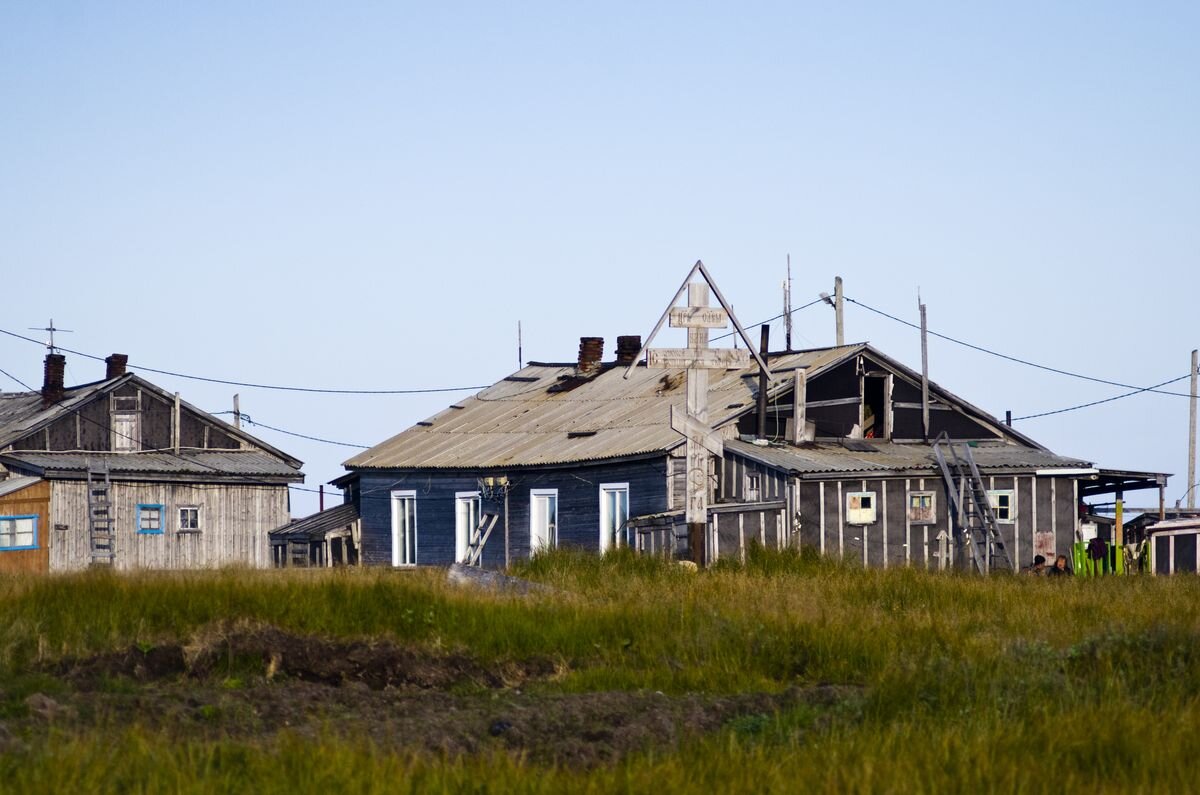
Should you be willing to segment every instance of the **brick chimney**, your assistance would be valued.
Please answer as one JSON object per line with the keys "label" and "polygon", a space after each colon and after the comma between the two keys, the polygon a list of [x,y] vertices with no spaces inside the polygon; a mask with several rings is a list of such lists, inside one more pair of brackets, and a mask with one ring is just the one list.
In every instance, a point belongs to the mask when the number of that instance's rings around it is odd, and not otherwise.
{"label": "brick chimney", "polygon": [[580,341],[577,368],[577,373],[582,376],[591,376],[599,373],[603,352],[603,337],[581,337]]}
{"label": "brick chimney", "polygon": [[105,379],[108,380],[125,375],[127,366],[128,358],[127,354],[114,353],[105,358],[106,368],[106,374]]}
{"label": "brick chimney", "polygon": [[618,365],[627,366],[633,363],[637,355],[641,348],[641,339],[640,335],[617,336],[616,360]]}
{"label": "brick chimney", "polygon": [[43,400],[43,406],[48,407],[62,401],[65,396],[65,356],[61,354],[51,353],[45,357],[44,374],[44,382],[41,392]]}

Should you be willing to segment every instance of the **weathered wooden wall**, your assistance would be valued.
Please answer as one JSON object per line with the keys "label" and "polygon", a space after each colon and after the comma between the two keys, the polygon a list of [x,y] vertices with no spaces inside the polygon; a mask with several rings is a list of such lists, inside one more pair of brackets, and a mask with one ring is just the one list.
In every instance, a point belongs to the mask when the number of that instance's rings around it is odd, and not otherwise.
{"label": "weathered wooden wall", "polygon": [[20,516],[33,515],[37,516],[37,549],[0,551],[0,572],[45,572],[48,568],[48,550],[46,541],[50,530],[49,520],[50,486],[46,481],[39,481],[20,490],[0,497],[0,516]]}
{"label": "weathered wooden wall", "polygon": [[[115,569],[186,569],[238,564],[255,567],[270,566],[268,531],[289,522],[288,487],[281,485],[208,485],[114,482],[111,487],[115,535]],[[87,514],[87,485],[81,481],[54,481],[49,509],[54,526],[43,535],[50,548],[50,568],[57,571],[83,568],[91,563]],[[163,504],[163,532],[159,534],[138,534],[137,504]],[[199,533],[180,533],[178,526],[178,507],[195,505],[201,507],[201,528]]]}
{"label": "weathered wooden wall", "polygon": [[[919,478],[857,479],[820,481],[794,480],[798,496],[797,517],[792,536],[792,546],[815,549],[824,554],[873,566],[909,565],[935,570],[956,565],[954,544],[948,544],[946,566],[941,566],[938,533],[950,533],[949,501],[941,478]],[[1013,489],[1016,497],[1015,522],[999,524],[999,531],[1016,569],[1026,568],[1039,551],[1049,559],[1056,554],[1070,555],[1078,524],[1076,480],[1068,477],[984,476],[987,489]],[[853,491],[875,491],[877,500],[877,523],[864,526],[849,525],[845,515],[846,493]],[[936,496],[936,521],[930,525],[908,521],[908,494],[918,491],[933,491]]]}

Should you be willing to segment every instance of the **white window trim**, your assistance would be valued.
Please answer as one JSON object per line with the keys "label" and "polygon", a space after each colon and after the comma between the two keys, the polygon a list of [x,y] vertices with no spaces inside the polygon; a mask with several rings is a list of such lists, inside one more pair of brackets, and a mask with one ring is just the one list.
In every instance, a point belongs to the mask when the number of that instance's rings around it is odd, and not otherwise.
{"label": "white window trim", "polygon": [[[599,488],[599,550],[602,555],[608,548],[607,543],[608,539],[606,531],[607,522],[605,497],[607,492],[624,490],[626,497],[626,510],[628,514],[630,494],[629,482],[623,483],[600,483]],[[620,548],[620,536],[615,534],[615,547]]]}
{"label": "white window trim", "polygon": [[[193,504],[188,505],[180,505],[176,507],[176,514],[177,522],[176,531],[182,533],[200,533],[203,527],[202,515],[202,506]],[[196,513],[196,528],[183,528],[182,515],[183,510],[194,510]]]}
{"label": "white window trim", "polygon": [[554,528],[553,537],[548,540],[547,549],[557,548],[558,536],[558,489],[554,489],[531,489],[529,493],[530,545],[530,551],[531,555],[540,548],[536,546],[535,537],[535,519],[534,506],[536,497],[551,496],[555,497],[553,523]]}
{"label": "white window trim", "polygon": [[[1015,524],[1018,510],[1016,489],[989,489],[987,492],[989,504],[998,524]],[[1005,494],[1010,495],[1009,506],[1009,518],[1005,519],[1000,518],[994,496],[994,495]]]}
{"label": "white window trim", "polygon": [[[879,517],[879,508],[877,491],[849,491],[845,493],[846,524],[857,526],[868,526],[878,523]],[[870,521],[863,522],[851,520],[851,515],[850,500],[855,496],[860,497],[870,496],[871,502],[871,509],[873,517]],[[866,509],[854,509],[860,511]]]}
{"label": "white window trim", "polygon": [[[417,516],[418,508],[415,490],[392,490],[390,494],[391,519],[392,563],[393,567],[411,568],[417,565],[419,546],[418,520]],[[413,518],[411,530],[413,535],[413,560],[408,563],[401,563],[402,552],[399,538],[398,515],[396,509],[398,501],[404,499],[413,499]]]}
{"label": "white window trim", "polygon": [[478,502],[478,515],[482,517],[482,505],[481,490],[463,491],[455,493],[455,561],[463,562],[467,554],[471,535],[475,528],[470,526],[464,528],[460,527],[461,511],[460,506],[462,502],[474,500]]}

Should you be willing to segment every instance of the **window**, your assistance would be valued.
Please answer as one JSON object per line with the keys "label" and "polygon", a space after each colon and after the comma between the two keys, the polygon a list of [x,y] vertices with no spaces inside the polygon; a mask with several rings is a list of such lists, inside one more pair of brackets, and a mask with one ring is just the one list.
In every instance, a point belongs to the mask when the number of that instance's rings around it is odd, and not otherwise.
{"label": "window", "polygon": [[554,547],[557,543],[557,489],[530,490],[530,526],[531,534],[530,551],[533,553]]}
{"label": "window", "polygon": [[456,523],[455,548],[455,561],[464,562],[467,556],[470,540],[480,522],[481,500],[479,491],[456,493],[455,509]]}
{"label": "window", "polygon": [[0,516],[0,551],[26,550],[37,549],[37,515],[21,515],[19,516]]}
{"label": "window", "polygon": [[[622,546],[621,534],[626,532],[626,523],[629,517],[629,483],[600,484],[600,547],[601,554],[611,548]],[[630,541],[626,538],[624,543],[628,546]]]}
{"label": "window", "polygon": [[416,491],[391,491],[392,527],[392,566],[415,566],[417,562],[417,536]]}
{"label": "window", "polygon": [[847,497],[847,523],[855,525],[864,525],[876,523],[875,492],[848,492]]}
{"label": "window", "polygon": [[911,492],[909,496],[908,519],[912,524],[936,524],[936,501],[934,492]]}
{"label": "window", "polygon": [[164,507],[160,504],[137,504],[137,511],[138,520],[137,529],[139,534],[163,534],[162,516]]}
{"label": "window", "polygon": [[997,522],[1004,523],[1014,523],[1016,515],[1015,491],[1011,490],[989,490],[988,495],[991,506]]}
{"label": "window", "polygon": [[200,510],[198,506],[181,506],[179,509],[179,515],[178,532],[200,532]]}
{"label": "window", "polygon": [[745,475],[744,502],[756,502],[760,500],[761,488],[761,476],[757,473],[749,473]]}
{"label": "window", "polygon": [[112,450],[119,452],[132,452],[141,450],[139,401],[138,396],[118,396],[114,395],[112,399]]}

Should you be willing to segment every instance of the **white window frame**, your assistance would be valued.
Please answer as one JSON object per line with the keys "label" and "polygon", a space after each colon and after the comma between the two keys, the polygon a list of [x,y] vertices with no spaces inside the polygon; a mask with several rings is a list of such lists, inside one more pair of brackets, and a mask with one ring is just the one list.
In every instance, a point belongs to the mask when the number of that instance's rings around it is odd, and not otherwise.
{"label": "white window frame", "polygon": [[763,477],[761,472],[745,472],[744,479],[743,502],[759,502],[762,498],[762,489]]}
{"label": "white window frame", "polygon": [[[853,491],[846,493],[846,524],[861,526],[876,524],[878,520],[878,501],[876,491]],[[851,508],[852,501],[858,499],[860,503],[864,497],[870,500],[870,508]],[[869,517],[862,512],[869,511]]]}
{"label": "white window frame", "polygon": [[[1017,497],[1015,489],[992,489],[987,491],[988,498],[992,511],[997,523],[1004,524],[1012,524],[1016,522],[1017,510]],[[1000,514],[1000,510],[998,506],[998,496],[1007,495],[1009,499],[1008,502],[1008,514],[1007,518],[1002,518]]]}
{"label": "white window frame", "polygon": [[[531,489],[529,502],[530,508],[530,555],[544,549],[552,549],[558,546],[558,489]],[[539,546],[536,541],[536,524],[537,516],[535,512],[535,506],[539,497],[554,497],[554,512],[553,517],[549,517],[551,527],[548,528],[550,537],[545,546]]]}
{"label": "white window frame", "polygon": [[[482,504],[481,491],[470,491],[456,492],[455,497],[455,561],[464,562],[467,555],[470,537],[478,523],[482,513]],[[464,511],[470,512],[472,504],[474,504],[474,522],[464,522],[464,519],[470,519],[469,515],[465,515]]]}
{"label": "white window frame", "polygon": [[[935,491],[923,490],[910,491],[908,495],[908,503],[906,507],[906,512],[909,523],[915,525],[933,525],[937,523],[938,509],[937,494]],[[914,518],[912,500],[912,498],[928,497],[930,501],[931,518],[927,519]]]}
{"label": "white window frame", "polygon": [[[390,492],[392,529],[392,567],[416,567],[418,558],[418,543],[419,539],[418,530],[418,510],[416,490],[394,490]],[[397,509],[406,500],[411,500],[412,508],[411,535],[411,557],[409,553],[408,544],[401,545],[400,530],[400,515]],[[404,539],[407,540],[407,532]]]}
{"label": "white window frame", "polygon": [[[181,505],[176,508],[177,524],[177,532],[184,533],[199,533],[202,528],[202,517],[201,506],[197,505]],[[195,527],[184,527],[183,511],[195,511]]]}
{"label": "white window frame", "polygon": [[619,523],[614,524],[608,510],[606,496],[611,493],[624,493],[625,515],[625,521],[629,519],[630,490],[628,481],[623,483],[600,483],[599,490],[600,507],[599,514],[600,519],[599,530],[599,548],[601,555],[610,548],[619,548],[621,544],[620,528]]}

